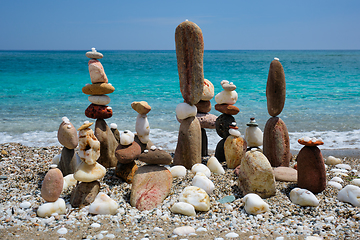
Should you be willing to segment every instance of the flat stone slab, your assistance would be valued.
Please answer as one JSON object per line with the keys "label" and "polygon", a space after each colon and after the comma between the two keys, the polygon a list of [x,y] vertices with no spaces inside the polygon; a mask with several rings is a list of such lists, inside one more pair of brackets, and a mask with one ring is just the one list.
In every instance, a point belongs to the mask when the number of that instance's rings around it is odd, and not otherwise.
{"label": "flat stone slab", "polygon": [[276,181],[289,182],[297,182],[297,170],[293,168],[287,167],[276,167],[278,168],[273,168],[274,173]]}

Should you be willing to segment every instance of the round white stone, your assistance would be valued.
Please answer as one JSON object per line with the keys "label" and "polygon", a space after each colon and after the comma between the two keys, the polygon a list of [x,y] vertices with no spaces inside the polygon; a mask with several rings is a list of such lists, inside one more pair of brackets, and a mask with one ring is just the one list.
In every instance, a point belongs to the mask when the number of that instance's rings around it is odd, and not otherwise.
{"label": "round white stone", "polygon": [[19,206],[22,208],[25,208],[26,209],[31,207],[31,203],[27,201],[22,202]]}
{"label": "round white stone", "polygon": [[106,172],[106,168],[101,165],[102,164],[96,163],[93,165],[89,165],[84,162],[82,162],[75,173],[73,177],[78,181],[85,182],[90,182],[101,179],[101,178],[105,176]]}
{"label": "round white stone", "polygon": [[63,227],[57,230],[57,232],[58,234],[63,235],[67,233],[69,231],[65,228]]}
{"label": "round white stone", "polygon": [[183,227],[178,227],[174,229],[173,234],[181,236],[188,235],[191,233],[195,233],[195,229],[193,227],[187,226],[181,226]]}
{"label": "round white stone", "polygon": [[61,157],[61,154],[56,155],[52,160],[52,163],[58,165],[60,161]]}
{"label": "round white stone", "polygon": [[330,181],[326,184],[329,186],[331,186],[337,189],[342,189],[342,185],[338,182],[332,181]]}
{"label": "round white stone", "polygon": [[88,98],[89,101],[94,104],[99,105],[106,105],[110,103],[110,97],[106,95],[90,95]]}
{"label": "round white stone", "polygon": [[215,156],[214,156],[210,157],[210,158],[207,163],[207,167],[211,170],[211,172],[218,174],[224,174],[225,172],[224,168],[222,166]]}
{"label": "round white stone", "polygon": [[200,188],[206,191],[207,194],[212,194],[212,193],[215,188],[214,184],[213,183],[205,174],[201,172],[197,172],[192,181],[192,185]]}
{"label": "round white stone", "polygon": [[75,186],[77,182],[78,181],[74,178],[74,174],[68,174],[68,175],[64,177],[63,191],[64,191],[70,187],[71,186]]}
{"label": "round white stone", "polygon": [[269,211],[269,206],[259,195],[252,193],[248,193],[250,194],[245,195],[243,199],[243,200],[245,203],[245,204],[244,208],[247,213],[250,214],[256,215],[259,214]]}
{"label": "round white stone", "polygon": [[239,131],[235,129],[230,128],[228,132],[229,132],[229,134],[235,137],[240,137],[241,135],[240,131]]}
{"label": "round white stone", "polygon": [[195,175],[197,172],[201,172],[205,174],[207,178],[211,176],[211,172],[209,168],[205,165],[200,163],[197,163],[192,166],[191,170]]}
{"label": "round white stone", "polygon": [[200,211],[208,211],[210,208],[210,199],[207,193],[202,189],[198,187],[192,186],[187,186],[182,192],[179,197],[179,201],[188,203],[194,206],[195,210]]}
{"label": "round white stone", "polygon": [[319,205],[319,201],[314,194],[306,189],[296,188],[294,188],[290,193],[290,200],[295,204],[302,206],[317,206]]}
{"label": "round white stone", "polygon": [[177,165],[172,167],[171,166],[170,171],[171,173],[173,178],[184,177],[186,176],[186,171],[187,171],[185,167],[181,165]]}
{"label": "round white stone", "polygon": [[340,158],[332,157],[334,156],[330,156],[325,160],[325,164],[330,165],[336,165],[341,163],[341,159]]}
{"label": "round white stone", "polygon": [[336,164],[335,167],[342,169],[351,170],[351,166],[348,164]]}
{"label": "round white stone", "polygon": [[130,130],[126,130],[120,133],[120,144],[124,146],[126,146],[132,144],[134,141],[134,136],[135,138],[134,132],[133,134]]}
{"label": "round white stone", "polygon": [[339,177],[334,177],[329,181],[334,181],[339,183],[343,183],[344,181]]}
{"label": "round white stone", "polygon": [[116,123],[111,123],[110,126],[111,129],[117,129],[117,127],[118,127]]}
{"label": "round white stone", "polygon": [[237,238],[239,235],[238,234],[234,232],[229,232],[231,233],[228,233],[224,236],[227,238]]}
{"label": "round white stone", "polygon": [[196,116],[197,112],[197,109],[195,105],[190,105],[187,103],[181,103],[179,104],[178,104],[175,111],[176,111],[176,114],[177,118],[181,120],[184,119],[191,117]]}
{"label": "round white stone", "polygon": [[64,214],[66,213],[66,206],[65,201],[61,198],[54,202],[49,202],[45,203],[38,207],[37,214],[39,217],[50,217],[53,213]]}
{"label": "round white stone", "polygon": [[360,207],[360,187],[352,185],[348,185],[343,188],[343,189],[339,191],[337,198],[339,201],[351,203],[353,205],[357,207]]}
{"label": "round white stone", "polygon": [[250,147],[258,147],[262,145],[263,143],[263,133],[259,127],[252,127],[248,126],[245,131],[245,141],[247,142],[247,146]]}
{"label": "round white stone", "polygon": [[238,98],[238,95],[236,91],[224,91],[226,90],[222,91],[215,96],[215,99],[216,103],[221,104],[228,104],[232,105],[235,104]]}
{"label": "round white stone", "polygon": [[138,114],[136,121],[136,127],[135,129],[137,133],[139,139],[143,144],[147,144],[149,140],[150,127],[149,124],[146,114]]}
{"label": "round white stone", "polygon": [[180,214],[190,216],[195,216],[196,214],[194,206],[188,203],[184,202],[177,202],[170,208],[171,212]]}
{"label": "round white stone", "polygon": [[104,215],[108,214],[112,215],[116,213],[118,208],[118,206],[117,202],[112,199],[107,195],[104,193],[100,192],[96,197],[94,201],[89,207],[89,213],[96,214]]}
{"label": "round white stone", "polygon": [[356,186],[360,186],[360,179],[353,179],[351,182],[351,184]]}

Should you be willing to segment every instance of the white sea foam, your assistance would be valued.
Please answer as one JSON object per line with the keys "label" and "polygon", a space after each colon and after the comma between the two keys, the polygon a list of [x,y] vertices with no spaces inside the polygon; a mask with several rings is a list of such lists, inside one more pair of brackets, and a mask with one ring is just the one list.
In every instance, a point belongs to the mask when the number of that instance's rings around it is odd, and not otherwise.
{"label": "white sea foam", "polygon": [[[344,132],[328,131],[318,132],[314,131],[308,132],[289,132],[290,142],[290,148],[293,150],[300,150],[303,146],[297,142],[301,137],[308,136],[323,139],[324,145],[319,146],[320,149],[360,149],[360,129]],[[57,136],[57,131],[50,132],[38,131],[30,132],[18,134],[4,132],[0,132],[0,144],[13,142],[20,143],[27,146],[35,147],[58,146],[62,146],[58,143]],[[175,150],[177,143],[178,131],[168,131],[160,129],[151,129],[150,135],[150,139],[156,147],[161,147],[165,150]],[[208,149],[214,151],[217,144],[221,139],[216,133],[215,129],[206,129],[208,140]]]}

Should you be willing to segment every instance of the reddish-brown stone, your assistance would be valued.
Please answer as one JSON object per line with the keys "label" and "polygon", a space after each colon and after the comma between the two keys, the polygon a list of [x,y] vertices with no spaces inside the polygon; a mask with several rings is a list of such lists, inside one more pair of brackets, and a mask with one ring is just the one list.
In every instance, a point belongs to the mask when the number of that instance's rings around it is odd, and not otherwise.
{"label": "reddish-brown stone", "polygon": [[222,113],[230,115],[234,115],[238,114],[240,110],[239,109],[239,108],[233,105],[227,104],[216,104],[215,107],[216,110]]}
{"label": "reddish-brown stone", "polygon": [[88,118],[97,119],[106,119],[112,117],[113,112],[112,109],[107,106],[100,105],[90,104],[86,110],[85,109],[85,114]]}
{"label": "reddish-brown stone", "polygon": [[204,78],[203,65],[203,61],[204,45],[202,32],[200,28],[194,23],[189,21],[185,21],[177,26],[175,33],[176,52],[178,69],[180,84],[180,89],[183,97],[186,103],[193,105],[199,102],[202,96],[203,92]]}
{"label": "reddish-brown stone", "polygon": [[59,197],[62,191],[63,187],[63,183],[64,181],[62,172],[57,168],[53,168],[55,169],[50,169],[45,176],[42,184],[41,191],[41,195],[45,201],[50,202],[55,202]]}
{"label": "reddish-brown stone", "polygon": [[209,101],[200,101],[196,104],[195,105],[197,108],[197,112],[200,113],[207,113],[211,111],[211,102]]}
{"label": "reddish-brown stone", "polygon": [[268,159],[272,167],[276,167],[283,166],[288,167],[291,158],[289,137],[287,128],[284,122],[280,118],[276,117],[271,117],[267,122],[264,129],[263,146],[263,153]]}
{"label": "reddish-brown stone", "polygon": [[286,93],[286,87],[285,76],[283,68],[281,64],[278,60],[273,60],[270,65],[267,82],[266,90],[267,104],[268,114],[274,117],[278,115],[282,112],[285,103]]}
{"label": "reddish-brown stone", "polygon": [[326,187],[326,174],[324,162],[321,152],[319,148],[315,146],[312,147],[308,146],[304,146],[300,151],[296,159],[297,163],[297,181],[299,187],[310,191],[314,193],[318,193],[323,191]]}
{"label": "reddish-brown stone", "polygon": [[126,164],[131,162],[135,160],[140,156],[141,152],[141,148],[139,144],[134,141],[132,144],[126,146],[119,144],[115,152],[115,155],[117,159],[120,163]]}
{"label": "reddish-brown stone", "polygon": [[123,164],[119,162],[117,164],[115,171],[115,175],[130,184],[131,184],[136,171],[138,170],[138,166],[136,165],[135,161],[133,161],[127,164]]}

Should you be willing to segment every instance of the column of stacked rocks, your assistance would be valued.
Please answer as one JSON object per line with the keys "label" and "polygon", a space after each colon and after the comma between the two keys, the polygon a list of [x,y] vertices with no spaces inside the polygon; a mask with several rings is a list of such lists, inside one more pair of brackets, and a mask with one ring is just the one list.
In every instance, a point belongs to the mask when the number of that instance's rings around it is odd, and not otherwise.
{"label": "column of stacked rocks", "polygon": [[270,65],[266,88],[267,106],[268,112],[271,117],[267,122],[264,129],[263,146],[263,152],[268,159],[272,167],[277,167],[281,166],[288,167],[291,156],[290,149],[290,145],[288,132],[287,128],[285,124],[278,116],[282,111],[285,103],[286,93],[286,87],[285,76],[283,68],[278,58],[274,58]]}
{"label": "column of stacked rocks", "polygon": [[317,146],[323,144],[322,139],[311,138],[307,137],[303,137],[297,141],[304,146],[300,151],[296,159],[297,163],[297,177],[298,175],[297,183],[300,188],[306,189],[314,193],[318,193],[323,191],[326,187],[326,175],[325,166],[321,151]]}
{"label": "column of stacked rocks", "polygon": [[173,162],[176,165],[182,165],[189,169],[196,163],[201,163],[201,128],[199,120],[196,117],[197,111],[196,104],[200,101],[202,96],[204,83],[203,62],[204,45],[202,31],[194,22],[186,21],[177,26],[175,33],[175,37],[177,61],[180,85],[180,90],[184,99],[184,103],[180,103],[176,108],[176,117],[182,121],[180,125],[178,139]]}
{"label": "column of stacked rocks", "polygon": [[259,148],[263,143],[263,133],[259,127],[258,126],[257,122],[256,122],[254,117],[252,117],[247,125],[248,126],[245,131],[244,137],[247,143],[248,150],[252,150],[250,149],[255,148],[259,149]]}
{"label": "column of stacked rocks", "polygon": [[92,84],[88,84],[82,88],[83,93],[90,95],[88,99],[91,103],[85,111],[85,115],[90,118],[96,119],[95,128],[95,135],[100,142],[100,156],[97,162],[107,168],[116,167],[117,161],[115,157],[115,151],[118,145],[113,133],[108,126],[104,119],[112,117],[113,112],[111,107],[107,106],[111,99],[106,94],[112,93],[115,89],[112,85],[108,83],[108,79],[105,73],[102,65],[98,59],[103,58],[103,55],[92,47],[92,51],[87,52],[86,55],[90,59],[88,63],[90,76]]}
{"label": "column of stacked rocks", "polygon": [[228,83],[230,82],[224,79],[221,83],[223,90],[222,92],[218,93],[215,97],[216,104],[215,107],[216,110],[222,113],[217,119],[215,124],[217,134],[222,138],[217,145],[215,152],[215,157],[221,162],[226,161],[228,168],[235,168],[241,163],[241,159],[244,157],[247,147],[246,141],[241,137],[241,133],[237,130],[238,128],[234,117],[233,116],[239,113],[239,109],[234,104],[236,103],[238,96],[237,92],[235,91],[236,87],[233,83]]}

